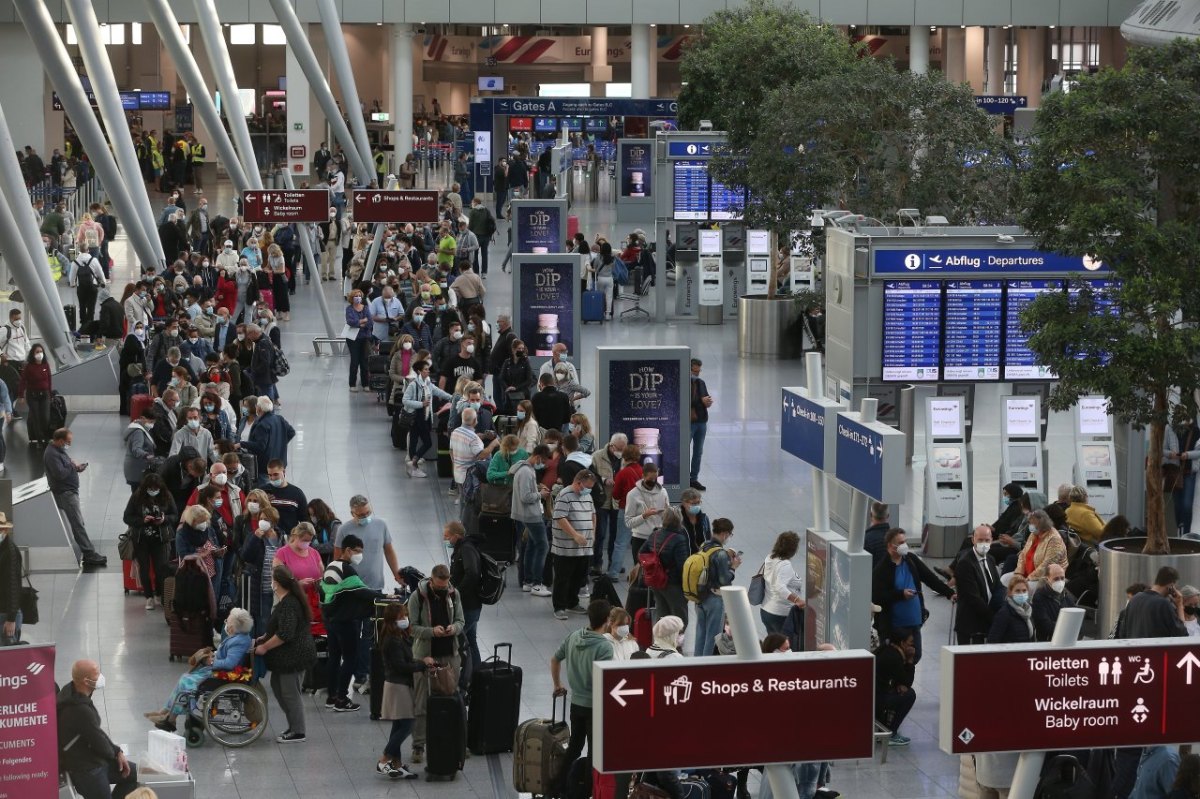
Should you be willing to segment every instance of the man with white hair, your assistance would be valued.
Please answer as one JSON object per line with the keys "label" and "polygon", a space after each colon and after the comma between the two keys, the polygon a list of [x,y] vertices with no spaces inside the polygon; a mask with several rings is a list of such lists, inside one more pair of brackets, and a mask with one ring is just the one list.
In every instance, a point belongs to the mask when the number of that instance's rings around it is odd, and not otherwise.
{"label": "man with white hair", "polygon": [[553,375],[556,370],[561,366],[567,370],[569,384],[580,384],[576,367],[568,360],[566,343],[558,342],[553,345],[551,358],[542,364],[539,370],[539,376],[547,374]]}
{"label": "man with white hair", "polygon": [[260,484],[265,483],[268,463],[278,459],[286,468],[287,462],[287,445],[295,435],[295,431],[285,418],[275,410],[274,404],[269,397],[259,396],[256,403],[257,417],[251,429],[249,439],[241,445],[243,449],[250,452],[257,458],[258,466],[257,472]]}
{"label": "man with white hair", "polygon": [[457,495],[459,486],[464,482],[468,469],[474,461],[490,458],[493,450],[497,447],[499,439],[495,439],[486,446],[475,430],[478,419],[476,409],[468,407],[461,411],[461,424],[450,434],[450,451],[453,468],[453,482],[450,489],[450,495]]}

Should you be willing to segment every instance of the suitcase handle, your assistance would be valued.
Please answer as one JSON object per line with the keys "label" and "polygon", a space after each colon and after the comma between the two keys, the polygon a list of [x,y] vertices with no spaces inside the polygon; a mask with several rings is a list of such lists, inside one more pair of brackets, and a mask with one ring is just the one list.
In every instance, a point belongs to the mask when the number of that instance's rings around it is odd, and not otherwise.
{"label": "suitcase handle", "polygon": [[[561,725],[565,727],[567,725],[568,705],[568,699],[565,694],[564,696],[554,696],[552,699],[552,708],[551,719],[552,725]],[[561,698],[562,712],[561,722],[558,718],[558,709],[560,702]]]}
{"label": "suitcase handle", "polygon": [[[512,655],[512,643],[499,643],[494,646],[493,656],[488,660],[494,660],[498,666],[501,664],[507,666],[509,672],[513,672]],[[506,647],[508,654],[507,659],[500,657],[500,650]]]}

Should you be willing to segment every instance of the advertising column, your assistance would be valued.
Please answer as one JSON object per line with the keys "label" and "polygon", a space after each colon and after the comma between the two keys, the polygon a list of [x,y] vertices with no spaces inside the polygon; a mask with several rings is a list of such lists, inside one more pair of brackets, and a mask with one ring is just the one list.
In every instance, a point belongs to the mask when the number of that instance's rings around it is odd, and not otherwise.
{"label": "advertising column", "polygon": [[0,799],[27,797],[31,799],[47,799],[59,796],[58,773],[58,745],[55,684],[55,647],[51,645],[0,648]]}
{"label": "advertising column", "polygon": [[517,200],[512,201],[513,235],[512,244],[514,254],[523,253],[545,254],[550,253],[564,253],[569,247],[566,239],[567,203],[565,199]]}
{"label": "advertising column", "polygon": [[526,343],[532,365],[536,370],[551,356],[554,344],[561,343],[567,346],[566,356],[579,364],[581,264],[579,257],[572,254],[515,254],[513,261],[513,311],[512,324],[519,338]]}
{"label": "advertising column", "polygon": [[653,461],[658,465],[664,487],[676,497],[686,481],[690,459],[690,347],[649,347],[636,348],[598,347],[597,406],[598,440],[607,440],[613,433],[622,432],[641,450],[643,463]]}
{"label": "advertising column", "polygon": [[617,222],[648,228],[653,224],[655,216],[654,181],[654,141],[650,139],[623,139],[618,142],[618,185]]}

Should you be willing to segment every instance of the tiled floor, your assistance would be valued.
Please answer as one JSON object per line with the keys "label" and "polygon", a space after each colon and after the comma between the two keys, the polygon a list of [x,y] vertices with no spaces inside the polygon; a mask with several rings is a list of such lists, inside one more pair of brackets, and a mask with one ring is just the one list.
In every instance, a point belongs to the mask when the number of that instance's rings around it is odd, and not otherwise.
{"label": "tiled floor", "polygon": [[[400,561],[425,571],[445,557],[439,530],[454,511],[443,480],[410,481],[387,438],[388,420],[373,395],[346,392],[346,358],[313,356],[310,339],[324,334],[316,308],[316,291],[324,290],[337,315],[343,305],[333,284],[300,286],[283,340],[293,370],[280,386],[284,413],[298,431],[291,449],[290,479],[311,497],[323,497],[344,517],[350,495],[365,492],[393,532]],[[625,324],[585,325],[580,371],[584,384],[595,388],[595,345],[686,344],[704,361],[704,376],[715,399],[701,478],[710,487],[704,501],[710,517],[727,515],[737,524],[737,543],[752,564],[765,555],[778,531],[804,528],[811,520],[811,481],[808,467],[779,450],[779,386],[804,384],[802,363],[740,360],[736,351],[736,326],[721,326]],[[93,539],[98,539],[114,565],[100,573],[35,577],[43,601],[43,624],[27,630],[27,639],[57,642],[60,681],[77,657],[97,658],[109,680],[96,699],[112,737],[140,754],[148,727],[141,712],[161,706],[181,667],[167,661],[167,630],[160,613],[145,613],[141,598],[122,594],[115,544],[128,491],[121,476],[120,437],[127,421],[114,415],[81,415],[73,420],[75,457],[93,464],[83,476],[82,500]],[[309,742],[281,748],[272,739],[282,728],[282,713],[272,712],[271,734],[246,750],[225,750],[211,743],[189,753],[199,796],[268,799],[279,797],[511,797],[511,756],[469,759],[464,776],[453,783],[391,783],[372,772],[389,726],[358,714],[328,714],[314,697],[307,706]],[[926,654],[918,670],[918,701],[904,731],[914,739],[910,747],[892,751],[886,766],[865,763],[836,765],[833,785],[855,799],[941,797],[956,794],[958,763],[935,746],[940,669],[935,644],[946,640],[950,605],[935,597],[925,632]],[[480,626],[481,646],[512,641],[516,663],[524,669],[523,711],[526,716],[549,713],[551,685],[546,664],[562,637],[579,623],[554,621],[547,601],[511,590],[498,606],[486,608]],[[993,518],[997,462],[996,433],[976,436],[976,497],[988,499],[975,515],[981,520]],[[33,474],[20,423],[10,433],[10,474],[19,484]],[[493,315],[511,306],[511,280],[492,273],[487,306]],[[580,210],[584,232],[614,231],[612,206]],[[921,465],[914,468],[912,501],[903,507],[901,522],[916,530],[920,512]],[[770,735],[756,719],[727,719],[725,734]],[[979,418],[995,421],[998,396],[978,396]],[[1068,476],[1069,464],[1051,462],[1052,485]],[[227,187],[214,198],[214,208],[224,210],[230,195]],[[784,722],[804,726],[826,722],[798,717]],[[498,264],[504,253],[494,246],[491,263]]]}

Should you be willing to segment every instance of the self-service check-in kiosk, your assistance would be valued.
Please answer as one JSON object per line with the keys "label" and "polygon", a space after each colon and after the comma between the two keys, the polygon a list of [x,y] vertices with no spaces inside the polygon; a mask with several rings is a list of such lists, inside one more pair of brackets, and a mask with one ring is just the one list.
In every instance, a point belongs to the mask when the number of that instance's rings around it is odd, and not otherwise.
{"label": "self-service check-in kiosk", "polygon": [[718,230],[700,230],[699,283],[699,324],[721,324],[723,319],[722,256],[722,232]]}
{"label": "self-service check-in kiosk", "polygon": [[948,558],[955,556],[970,529],[971,501],[970,453],[966,438],[964,403],[962,397],[927,397],[926,402],[926,457],[923,532],[923,551],[927,556]]}
{"label": "self-service check-in kiosk", "polygon": [[791,239],[790,262],[790,269],[789,274],[791,293],[795,294],[801,291],[816,289],[816,276],[812,254],[811,233],[807,231],[793,233]]}
{"label": "self-service check-in kiosk", "polygon": [[746,248],[747,256],[747,294],[754,295],[767,293],[771,275],[771,256],[769,231],[763,230],[748,230]]}
{"label": "self-service check-in kiosk", "polygon": [[699,229],[697,223],[678,224],[676,231],[676,257],[675,266],[676,316],[688,317],[697,315],[699,287],[698,275],[699,271]]}
{"label": "self-service check-in kiosk", "polygon": [[[1007,396],[1002,398],[1003,413],[1001,419],[1002,432],[1000,478],[1000,486],[1015,484],[1021,487],[1024,492],[1036,491],[1045,496],[1047,483],[1046,458],[1042,437],[1040,396]],[[999,511],[1004,512],[1002,503]]]}
{"label": "self-service check-in kiosk", "polygon": [[1082,486],[1087,490],[1089,503],[1103,519],[1118,514],[1116,454],[1113,438],[1113,421],[1108,409],[1108,401],[1106,397],[1088,396],[1080,398],[1073,411],[1076,460],[1073,471],[1074,484]]}

